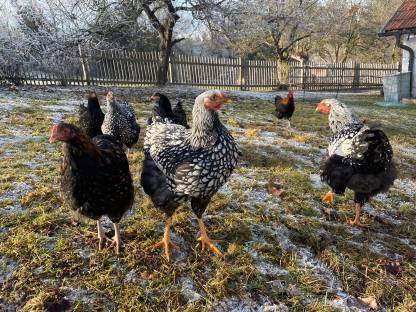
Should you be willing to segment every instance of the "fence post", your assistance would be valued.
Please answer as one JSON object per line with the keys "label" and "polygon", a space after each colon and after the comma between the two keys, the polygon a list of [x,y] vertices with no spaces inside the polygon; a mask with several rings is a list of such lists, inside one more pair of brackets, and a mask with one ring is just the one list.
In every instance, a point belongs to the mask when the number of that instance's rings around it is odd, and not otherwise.
{"label": "fence post", "polygon": [[174,57],[173,52],[169,58],[169,64],[168,68],[169,78],[169,84],[173,84],[173,73],[172,58]]}
{"label": "fence post", "polygon": [[358,89],[360,86],[360,63],[353,62],[352,66],[354,71],[353,84],[353,89]]}
{"label": "fence post", "polygon": [[240,90],[245,90],[245,85],[246,67],[246,61],[245,57],[240,57],[240,71],[239,76]]}
{"label": "fence post", "polygon": [[88,63],[88,59],[85,57],[81,44],[78,45],[79,49],[79,53],[81,64],[81,65],[83,72],[83,80],[85,80],[88,86],[89,84],[90,86],[90,68]]}
{"label": "fence post", "polygon": [[305,80],[305,68],[304,59],[301,59],[300,63],[301,69],[300,79],[301,89],[304,90],[305,88],[304,84]]}

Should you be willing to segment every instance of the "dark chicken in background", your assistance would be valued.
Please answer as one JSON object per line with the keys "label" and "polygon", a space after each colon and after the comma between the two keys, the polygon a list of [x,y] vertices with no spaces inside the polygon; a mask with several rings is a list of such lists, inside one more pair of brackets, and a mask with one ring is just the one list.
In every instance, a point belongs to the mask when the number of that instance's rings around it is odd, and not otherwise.
{"label": "dark chicken in background", "polygon": [[163,239],[156,246],[163,246],[167,260],[171,259],[169,250],[172,244],[170,238],[170,229],[172,222],[172,215],[180,204],[190,200],[192,209],[197,217],[200,230],[200,239],[203,251],[207,246],[216,254],[221,255],[221,253],[208,236],[202,220],[202,216],[212,197],[227,180],[236,166],[239,153],[236,143],[226,128],[222,125],[217,111],[229,100],[221,91],[207,91],[197,97],[193,109],[193,123],[191,129],[187,129],[183,126],[168,122],[156,117],[148,127],[146,133],[144,149],[154,161],[153,168],[159,168],[163,174],[151,174],[151,167],[147,168],[145,163],[141,181],[146,193],[150,194],[155,205],[165,213],[167,218]]}
{"label": "dark chicken in background", "polygon": [[112,135],[118,141],[127,146],[128,150],[128,154],[131,147],[138,142],[140,132],[140,128],[136,120],[134,109],[126,101],[122,102],[117,101],[113,95],[111,91],[107,95],[107,110],[104,121],[102,126],[102,130],[104,134]]}
{"label": "dark chicken in background", "polygon": [[362,207],[372,197],[380,193],[387,192],[393,184],[397,174],[393,159],[393,151],[388,139],[384,132],[376,127],[370,127],[362,123],[356,115],[344,104],[334,99],[330,99],[321,101],[316,110],[319,112],[329,114],[329,124],[330,128],[333,133],[333,137],[328,147],[327,155],[321,166],[321,178],[325,182],[332,188],[332,192],[328,192],[323,199],[326,203],[332,203],[334,200],[334,194],[343,195],[347,187],[354,191],[355,213],[355,219],[349,223],[360,228],[368,226],[360,222],[360,215]]}
{"label": "dark chicken in background", "polygon": [[[121,242],[118,224],[125,212],[133,206],[134,194],[132,179],[127,158],[119,142],[109,135],[99,135],[92,139],[77,127],[66,123],[54,124],[51,133],[50,142],[63,141],[63,161],[61,173],[61,191],[65,201],[71,209],[89,218],[97,220],[97,225],[100,250],[107,239],[111,242],[111,246],[115,246],[116,253],[119,253]],[[108,239],[100,223],[100,218],[106,214],[114,224],[115,235],[112,240]]]}
{"label": "dark chicken in background", "polygon": [[292,117],[295,110],[295,107],[294,94],[292,90],[293,89],[289,89],[287,97],[283,98],[281,96],[277,95],[276,94],[275,101],[275,110],[274,115],[279,119],[286,119],[288,122],[288,127],[290,127],[290,122]]}
{"label": "dark chicken in background", "polygon": [[79,126],[88,136],[92,138],[98,135],[102,135],[101,127],[103,123],[104,119],[104,114],[101,109],[99,101],[96,92],[92,92],[89,94],[87,108],[82,103],[79,108]]}
{"label": "dark chicken in background", "polygon": [[184,110],[182,106],[182,102],[179,100],[173,110],[170,101],[166,95],[159,93],[154,93],[150,99],[156,104],[153,109],[154,116],[158,116],[163,119],[167,118],[173,123],[181,125],[188,129],[189,129],[187,122],[186,112]]}

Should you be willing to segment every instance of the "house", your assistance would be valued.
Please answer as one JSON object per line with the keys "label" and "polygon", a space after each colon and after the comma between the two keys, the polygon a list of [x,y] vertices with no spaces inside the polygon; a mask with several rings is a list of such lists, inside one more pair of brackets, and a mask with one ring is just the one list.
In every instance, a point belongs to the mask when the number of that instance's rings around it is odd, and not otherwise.
{"label": "house", "polygon": [[387,23],[379,35],[381,37],[394,36],[396,39],[397,46],[403,50],[401,73],[394,75],[384,77],[384,92],[386,101],[399,101],[405,98],[416,98],[416,63],[415,59],[416,51],[416,0],[405,0],[396,12]]}

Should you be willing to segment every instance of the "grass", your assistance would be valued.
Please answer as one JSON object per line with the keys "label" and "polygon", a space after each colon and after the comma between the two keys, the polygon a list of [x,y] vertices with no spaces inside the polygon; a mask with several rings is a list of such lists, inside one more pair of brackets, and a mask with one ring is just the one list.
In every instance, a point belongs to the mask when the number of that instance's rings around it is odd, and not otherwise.
{"label": "grass", "polygon": [[[414,311],[416,307],[416,236],[415,232],[416,176],[416,130],[413,126],[416,115],[416,106],[390,109],[373,106],[374,98],[355,98],[348,102],[366,122],[378,122],[391,138],[400,172],[400,180],[388,195],[376,197],[364,210],[363,220],[370,224],[369,230],[352,229],[345,221],[353,217],[352,194],[337,198],[335,207],[338,213],[336,220],[330,220],[322,212],[321,198],[328,188],[313,181],[312,176],[319,174],[319,163],[329,139],[326,116],[315,113],[313,104],[299,101],[291,129],[287,131],[285,122],[278,123],[271,114],[273,105],[266,101],[240,98],[224,109],[223,122],[233,133],[243,152],[241,162],[230,180],[213,199],[204,217],[210,236],[221,241],[217,244],[225,254],[222,258],[201,251],[197,241],[198,229],[195,217],[187,206],[180,207],[175,215],[172,238],[181,250],[174,251],[172,264],[161,258],[161,252],[150,247],[162,236],[164,217],[144,194],[138,181],[141,170],[143,134],[128,158],[136,187],[136,199],[133,209],[123,218],[121,226],[124,245],[121,255],[117,257],[112,249],[97,250],[95,222],[76,219],[63,205],[59,195],[60,146],[47,142],[52,121],[60,113],[67,121],[76,122],[76,102],[82,101],[83,89],[76,93],[64,90],[45,93],[41,88],[17,93],[1,91],[0,112],[4,117],[0,122],[0,310],[42,311],[54,304],[59,306],[68,301],[74,311],[197,311],[257,310],[263,308],[292,311],[341,311],[348,308],[364,309],[365,305],[358,298],[371,299],[388,311]],[[142,101],[154,90],[144,89],[125,96],[134,106],[144,134],[145,122],[150,113],[149,103]],[[279,182],[284,190],[282,198],[274,198],[267,193],[267,184],[270,180]],[[191,95],[185,101],[188,113],[191,108]],[[396,261],[400,264],[398,268],[391,265]]]}

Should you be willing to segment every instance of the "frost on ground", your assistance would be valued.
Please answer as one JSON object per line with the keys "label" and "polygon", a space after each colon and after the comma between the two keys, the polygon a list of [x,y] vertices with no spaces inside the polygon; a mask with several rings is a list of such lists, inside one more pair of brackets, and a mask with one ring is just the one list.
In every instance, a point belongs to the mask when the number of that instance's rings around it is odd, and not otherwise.
{"label": "frost on ground", "polygon": [[[378,99],[374,93],[356,94],[339,94],[339,98],[352,105],[362,119],[379,121],[391,139],[401,175],[388,194],[380,194],[364,207],[363,220],[371,226],[368,230],[352,228],[346,222],[354,213],[351,191],[337,198],[334,207],[323,204],[320,199],[329,188],[320,180],[319,167],[329,139],[326,117],[314,113],[314,103],[321,98],[335,97],[333,93],[295,93],[298,105],[290,129],[274,119],[272,99],[278,92],[251,92],[229,91],[236,103],[224,106],[221,118],[238,143],[243,153],[239,167],[213,199],[204,217],[208,232],[225,256],[216,258],[207,252],[202,253],[197,240],[199,234],[196,220],[187,204],[180,208],[175,215],[171,238],[177,248],[172,249],[172,262],[167,264],[161,251],[152,248],[164,232],[164,218],[145,197],[139,181],[143,156],[141,144],[132,150],[129,160],[136,189],[135,207],[120,222],[124,249],[118,258],[112,249],[98,251],[95,222],[77,218],[69,213],[59,196],[60,145],[47,143],[52,122],[59,120],[75,122],[78,104],[86,103],[87,89],[82,87],[64,88],[23,88],[19,92],[0,91],[0,112],[6,117],[0,120],[0,167],[2,171],[0,191],[0,310],[46,310],[50,304],[63,305],[69,303],[72,309],[78,311],[102,310],[107,311],[184,311],[370,311],[368,302],[375,302],[382,311],[416,311],[416,235],[414,231],[416,219],[416,172],[415,131],[412,127],[416,114],[416,108],[385,109],[370,104]],[[114,95],[132,102],[144,134],[147,118],[152,114],[148,96],[157,91],[167,94],[174,101],[182,99],[189,114],[194,98],[201,91],[194,88],[178,87],[129,89],[114,87]],[[268,192],[271,181],[280,184],[283,190],[282,197],[274,197]],[[109,237],[115,234],[112,224],[106,217],[101,220]],[[95,88],[105,112],[105,88]],[[325,216],[324,209],[337,210],[336,218]]]}

